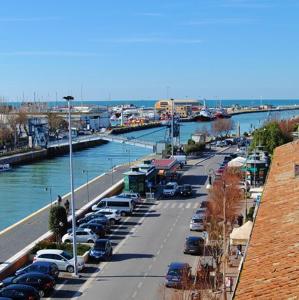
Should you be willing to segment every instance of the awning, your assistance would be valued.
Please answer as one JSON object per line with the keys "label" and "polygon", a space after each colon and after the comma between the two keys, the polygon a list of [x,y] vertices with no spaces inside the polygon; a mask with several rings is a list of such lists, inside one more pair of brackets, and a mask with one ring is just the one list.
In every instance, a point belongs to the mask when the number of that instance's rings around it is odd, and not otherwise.
{"label": "awning", "polygon": [[240,227],[236,228],[235,227],[230,235],[230,244],[233,245],[246,245],[249,239],[251,232],[253,224],[252,221],[248,221]]}

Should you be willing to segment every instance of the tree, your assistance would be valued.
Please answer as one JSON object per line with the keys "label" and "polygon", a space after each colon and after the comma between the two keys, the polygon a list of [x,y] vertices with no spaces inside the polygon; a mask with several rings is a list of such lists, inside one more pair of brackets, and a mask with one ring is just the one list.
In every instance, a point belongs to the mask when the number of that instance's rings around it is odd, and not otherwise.
{"label": "tree", "polygon": [[63,117],[62,117],[55,113],[48,113],[47,115],[48,119],[49,133],[50,135],[54,135],[56,138],[57,140],[60,131],[66,131],[68,128],[68,123],[65,119],[64,121]]}
{"label": "tree", "polygon": [[203,143],[189,143],[189,141],[187,145],[184,145],[184,150],[187,155],[193,153],[197,153],[203,151],[205,148],[205,144]]}
{"label": "tree", "polygon": [[251,144],[251,149],[253,149],[260,145],[264,147],[264,151],[265,150],[272,154],[275,148],[286,143],[290,142],[292,139],[289,134],[284,133],[276,120],[268,123],[261,128],[254,131],[253,136],[253,140]]}
{"label": "tree", "polygon": [[219,119],[215,120],[212,124],[212,131],[214,135],[222,137],[227,136],[229,135],[230,131],[232,131],[234,129],[234,125],[232,120],[230,118],[228,119]]}
{"label": "tree", "polygon": [[27,114],[23,111],[21,110],[17,113],[16,118],[16,122],[18,125],[19,130],[19,134],[21,134],[22,130],[22,126],[27,136],[29,135],[28,132],[28,119]]}
{"label": "tree", "polygon": [[59,205],[53,205],[50,210],[49,217],[49,228],[53,233],[57,242],[60,243],[61,239],[62,236],[66,233],[67,229],[67,214],[65,208]]}

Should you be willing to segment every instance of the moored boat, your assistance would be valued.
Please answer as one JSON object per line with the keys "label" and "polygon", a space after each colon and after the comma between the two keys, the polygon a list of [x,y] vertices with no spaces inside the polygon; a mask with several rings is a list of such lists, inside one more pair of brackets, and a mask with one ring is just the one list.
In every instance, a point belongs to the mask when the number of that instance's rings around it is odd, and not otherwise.
{"label": "moored boat", "polygon": [[194,120],[197,121],[203,121],[203,122],[207,121],[211,121],[215,119],[215,117],[211,111],[206,107],[204,107],[194,116]]}
{"label": "moored boat", "polygon": [[11,166],[8,164],[0,164],[0,172],[2,172],[7,171],[11,169]]}

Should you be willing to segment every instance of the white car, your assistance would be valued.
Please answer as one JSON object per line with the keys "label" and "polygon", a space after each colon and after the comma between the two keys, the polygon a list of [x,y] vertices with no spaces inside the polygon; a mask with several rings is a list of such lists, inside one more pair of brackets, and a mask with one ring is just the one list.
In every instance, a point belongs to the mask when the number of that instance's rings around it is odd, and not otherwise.
{"label": "white car", "polygon": [[[98,237],[97,236],[91,229],[85,228],[78,228],[76,231],[76,238],[78,243],[95,243]],[[73,241],[73,232],[68,232],[70,233],[66,233],[62,238],[62,242],[65,243],[69,243]]]}
{"label": "white car", "polygon": [[204,229],[204,218],[203,220],[202,216],[196,215],[194,215],[191,220],[190,223],[190,231],[203,231]]}
{"label": "white car", "polygon": [[135,206],[137,203],[141,203],[141,197],[139,193],[127,192],[123,192],[125,193],[122,193],[116,196],[118,198],[128,198],[132,199],[132,200],[134,203]]}
{"label": "white car", "polygon": [[97,212],[105,216],[106,216],[109,221],[111,225],[113,225],[120,222],[121,220],[121,216],[120,211],[116,209],[105,208],[100,210]]}
{"label": "white car", "polygon": [[174,196],[176,193],[178,189],[178,184],[175,182],[171,182],[167,183],[163,190],[163,195],[166,196]]}
{"label": "white car", "polygon": [[[72,273],[74,272],[74,258],[68,253],[62,250],[54,249],[43,249],[45,250],[41,250],[37,251],[36,255],[33,260],[34,262],[37,261],[44,261],[51,262],[55,263],[60,271],[66,271]],[[84,261],[82,257],[77,257],[77,267],[80,272],[84,267],[85,266]]]}

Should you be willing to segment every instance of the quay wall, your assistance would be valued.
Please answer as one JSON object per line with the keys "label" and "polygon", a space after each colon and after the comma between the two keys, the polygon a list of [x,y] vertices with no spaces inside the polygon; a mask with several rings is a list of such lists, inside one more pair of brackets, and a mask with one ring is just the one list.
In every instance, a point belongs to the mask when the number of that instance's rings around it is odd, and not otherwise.
{"label": "quay wall", "polygon": [[164,126],[160,123],[162,122],[155,122],[153,123],[152,123],[141,125],[126,127],[122,127],[114,128],[109,132],[112,134],[120,134],[127,133],[129,132],[142,130],[152,128]]}

